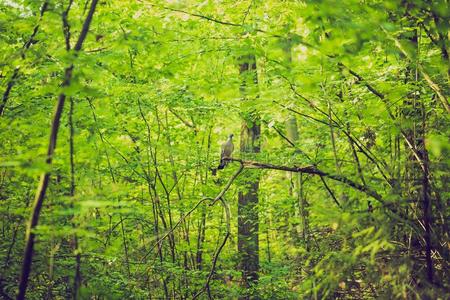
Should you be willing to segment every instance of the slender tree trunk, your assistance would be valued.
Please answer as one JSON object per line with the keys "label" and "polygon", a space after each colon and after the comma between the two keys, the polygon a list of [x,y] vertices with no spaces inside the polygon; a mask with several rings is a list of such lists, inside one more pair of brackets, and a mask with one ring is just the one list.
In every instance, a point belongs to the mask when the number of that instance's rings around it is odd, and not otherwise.
{"label": "slender tree trunk", "polygon": [[201,214],[201,219],[199,222],[198,234],[197,243],[196,262],[196,266],[198,270],[202,270],[203,252],[203,244],[205,240],[206,224],[206,208],[203,204]]}
{"label": "slender tree trunk", "polygon": [[[74,154],[74,132],[73,119],[74,101],[72,97],[70,98],[69,119],[69,130],[70,128],[69,137],[70,166],[70,196],[72,197],[71,206],[74,207],[73,199],[75,192],[75,177]],[[73,299],[79,299],[79,289],[81,285],[81,255],[79,249],[78,237],[76,233],[73,236],[73,249],[75,253],[75,270],[73,286]],[[74,216],[72,216],[72,224],[73,228],[77,228],[76,227]]]}
{"label": "slender tree trunk", "polygon": [[[406,137],[416,150],[419,158],[422,163],[422,167],[417,163],[416,159],[412,154],[408,157],[407,168],[407,177],[408,182],[411,186],[409,191],[416,203],[416,209],[419,222],[423,223],[424,232],[422,237],[417,236],[413,237],[412,244],[414,248],[425,252],[426,272],[426,277],[429,282],[433,282],[433,262],[431,254],[433,248],[431,238],[431,224],[432,216],[431,195],[429,177],[429,158],[425,147],[426,125],[426,111],[423,103],[424,99],[420,99],[417,92],[413,91],[404,103],[403,116],[409,120],[411,125],[407,126],[406,131]],[[405,72],[405,83],[412,84],[418,82],[419,78],[418,62],[412,62],[407,68]],[[411,36],[406,38],[416,50],[418,61],[420,58],[420,38],[416,29]],[[425,241],[425,246],[421,246],[421,238]]]}
{"label": "slender tree trunk", "polygon": [[[301,220],[301,230],[302,238],[307,250],[309,251],[309,227],[308,214],[307,203],[306,198],[304,194],[304,180],[302,174],[299,173],[295,174],[291,173],[291,176],[295,176],[296,178],[293,185],[297,193],[298,205],[299,209],[299,213]],[[295,114],[291,113],[293,114],[286,120],[286,130],[288,138],[296,147],[300,136],[299,132],[298,123]],[[289,38],[285,43],[285,47],[283,47],[284,53],[287,60],[289,64],[289,69],[291,69],[292,59],[292,43]],[[295,149],[295,154],[300,154],[299,149]]]}
{"label": "slender tree trunk", "polygon": [[271,257],[270,239],[270,229],[271,231],[270,224],[270,220],[268,220],[268,223],[266,227],[266,249],[268,262],[271,263],[272,258]]}
{"label": "slender tree trunk", "polygon": [[[35,235],[34,230],[38,224],[40,213],[49,183],[50,176],[50,172],[46,171],[41,176],[35,199],[32,207],[30,219],[26,231],[26,244],[23,259],[21,275],[19,283],[19,289],[17,297],[18,300],[25,299],[26,292],[34,253],[34,249]],[[60,122],[66,98],[66,95],[63,93],[59,95],[55,111],[52,122],[51,131],[47,152],[47,157],[46,161],[47,165],[51,166],[53,157],[55,151]],[[74,50],[77,52],[81,50],[84,41],[87,35],[95,10],[98,0],[92,0],[90,8]],[[69,86],[72,78],[73,65],[72,65],[65,69],[65,76],[63,86]]]}
{"label": "slender tree trunk", "polygon": [[[91,108],[95,124],[102,143],[107,162],[108,168],[112,182],[115,184],[117,183],[114,173],[109,155],[107,150],[106,149],[105,139],[102,133],[98,124],[98,120],[95,111],[95,109],[90,99],[88,97],[88,102]],[[121,231],[122,238],[126,264],[128,277],[130,277],[130,271],[129,260],[127,240],[125,234],[124,220],[122,214],[120,214],[119,217],[120,221]],[[120,198],[119,197],[118,202],[120,202]]]}
{"label": "slender tree trunk", "polygon": [[[248,288],[257,283],[258,279],[259,261],[259,248],[258,231],[259,227],[258,206],[259,174],[254,170],[244,181],[244,191],[240,191],[238,197],[238,250],[240,257],[240,268],[242,272],[242,281],[245,288]],[[240,152],[243,157],[252,156],[260,152],[260,118],[256,111],[244,112],[244,118],[242,125],[240,139]],[[241,91],[244,102],[250,96],[251,90],[256,88],[257,82],[256,60],[254,55],[250,55],[241,58],[240,71],[242,79]],[[247,292],[242,299],[249,299],[251,295]]]}
{"label": "slender tree trunk", "polygon": [[[205,206],[203,204],[201,214],[201,219],[198,224],[199,224],[198,233],[197,243],[196,262],[197,269],[202,270],[203,252],[203,245],[205,240],[206,226],[206,221],[207,211]],[[209,126],[207,142],[207,150],[206,161],[208,167],[210,163],[211,142],[212,128],[210,124]],[[205,177],[204,182],[201,183],[206,186],[208,182],[208,175],[209,171],[209,167],[205,172]]]}
{"label": "slender tree trunk", "polygon": [[[298,202],[299,213],[301,221],[301,238],[302,238],[307,250],[309,250],[309,225],[308,216],[307,203],[306,198],[304,192],[304,182],[302,174],[299,173],[295,174],[291,173],[291,176],[297,177],[296,178],[293,185],[296,191]],[[287,134],[289,140],[296,144],[298,143],[299,137],[298,125],[295,116],[291,116],[286,122]],[[299,154],[298,149],[294,153]]]}
{"label": "slender tree trunk", "polygon": [[[74,101],[73,97],[70,97],[69,118],[69,136],[70,170],[70,188],[71,206],[73,210],[74,204],[74,198],[76,185],[75,182],[74,146],[74,126],[73,121],[74,105]],[[79,299],[79,291],[81,284],[81,255],[79,249],[78,235],[74,232],[73,238],[73,242],[72,247],[75,254],[75,271],[72,292],[72,299]],[[68,17],[71,7],[73,3],[73,0],[70,0],[66,8],[62,14],[63,31],[65,38],[66,48],[67,52],[71,50],[71,46],[70,41],[71,36],[70,25],[68,21]],[[73,214],[71,222],[74,229],[76,228],[75,217]]]}
{"label": "slender tree trunk", "polygon": [[[425,169],[422,175],[422,183],[423,221],[425,229],[425,255],[427,270],[427,278],[429,282],[433,282],[434,275],[432,255],[432,250],[433,248],[431,240],[432,209],[431,202],[431,193],[429,181],[429,163],[428,154],[424,143],[424,147],[421,151],[423,155]],[[425,124],[425,118],[424,121]]]}
{"label": "slender tree trunk", "polygon": [[298,190],[298,197],[299,203],[300,213],[302,224],[302,237],[304,241],[306,249],[308,252],[310,249],[310,245],[309,222],[309,218],[308,205],[305,194],[304,193],[304,181],[303,174],[299,173],[301,174],[297,174],[298,180],[299,189]]}

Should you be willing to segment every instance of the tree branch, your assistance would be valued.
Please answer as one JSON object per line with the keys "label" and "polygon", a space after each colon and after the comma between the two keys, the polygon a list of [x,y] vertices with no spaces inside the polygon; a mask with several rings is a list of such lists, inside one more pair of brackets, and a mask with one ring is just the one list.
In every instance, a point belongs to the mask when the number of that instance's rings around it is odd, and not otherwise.
{"label": "tree branch", "polygon": [[[396,119],[394,115],[391,111],[387,102],[385,98],[385,95],[377,90],[371,85],[360,75],[341,63],[339,63],[339,66],[346,68],[354,77],[358,79],[358,82],[361,82],[364,86],[381,100],[386,106],[387,111],[390,117],[394,122]],[[401,134],[420,166],[421,166],[422,170],[424,170],[424,165],[423,161],[420,157],[418,151],[412,142],[408,139],[407,135],[403,129],[399,127],[399,130]],[[406,57],[406,53],[404,53],[405,55]]]}
{"label": "tree branch", "polygon": [[342,208],[340,203],[339,202],[331,189],[328,185],[323,177],[324,176],[320,176],[320,178],[324,186],[336,204],[339,208]]}
{"label": "tree branch", "polygon": [[192,124],[187,121],[182,117],[172,108],[168,108],[169,111],[178,119],[185,125],[188,127],[192,128],[194,131],[198,131],[194,124]]}
{"label": "tree branch", "polygon": [[69,0],[68,6],[67,7],[63,12],[62,14],[63,30],[65,41],[66,46],[66,50],[69,51],[71,48],[70,42],[71,34],[70,29],[70,25],[68,21],[68,15],[70,11],[73,1],[74,0]]}
{"label": "tree branch", "polygon": [[[42,19],[44,14],[47,10],[48,6],[48,0],[46,0],[42,5],[40,11],[40,16],[38,22],[38,23],[34,28],[32,33],[29,38],[25,43],[22,50],[21,54],[22,60],[23,58],[24,60],[26,51],[30,48],[39,29],[40,22]],[[19,76],[20,67],[16,67],[13,74],[8,82],[7,86],[4,93],[3,94],[2,98],[2,102],[0,105],[0,116],[2,116],[6,105],[9,98],[10,93],[16,81]]]}
{"label": "tree branch", "polygon": [[275,165],[267,163],[263,163],[255,161],[250,161],[234,158],[224,158],[224,160],[238,162],[245,168],[268,169],[285,171],[292,172],[309,174],[316,175],[329,178],[343,183],[355,189],[360,191],[377,200],[383,204],[385,203],[381,196],[375,191],[366,186],[362,185],[351,180],[345,177],[340,175],[332,174],[325,172],[313,166],[300,167],[294,166],[295,167]]}
{"label": "tree branch", "polygon": [[217,201],[221,200],[224,195],[228,190],[231,186],[234,181],[244,169],[244,164],[243,166],[242,162],[240,167],[229,180],[222,190],[214,198],[208,197],[206,197],[197,202],[195,206],[191,209],[183,216],[179,219],[179,220],[172,228],[172,229],[167,232],[151,247],[147,253],[140,261],[144,261],[156,246],[158,245],[178,227],[189,215],[197,209],[200,204],[208,200],[212,201],[209,206],[210,206],[214,205]]}
{"label": "tree branch", "polygon": [[[387,183],[390,185],[390,181],[386,175],[385,175],[383,170],[380,165],[386,166],[386,163],[378,158],[365,146],[361,143],[357,137],[353,136],[350,132],[346,130],[343,126],[333,119],[331,119],[332,123],[331,126],[335,127],[345,134],[350,140],[354,142],[360,152],[364,154],[370,161],[374,163],[380,173]],[[294,113],[299,115],[313,120],[327,126],[331,125],[325,121],[320,120],[316,118],[301,113],[275,101],[273,102],[288,110]],[[289,82],[287,78],[283,77],[287,80],[290,85],[293,92],[297,95],[296,91],[295,86]],[[308,102],[312,102],[306,98],[302,96],[304,100]],[[322,111],[320,112],[324,113],[329,119],[329,115]]]}
{"label": "tree branch", "polygon": [[[450,105],[447,98],[444,94],[442,90],[439,86],[439,85],[434,82],[425,70],[422,65],[423,64],[418,63],[418,68],[428,85],[436,94],[441,102],[447,113],[450,113]],[[383,30],[394,42],[396,46],[404,56],[410,60],[412,60],[409,54],[408,53],[401,44],[398,39],[388,34],[388,33],[384,28]]]}
{"label": "tree branch", "polygon": [[[184,10],[163,6],[157,6],[150,4],[148,5],[153,6],[154,6],[161,9],[167,10],[184,14],[202,19],[208,21],[223,25],[235,27],[244,27],[245,24],[241,24],[225,21],[220,20],[215,18],[200,14],[196,13],[189,12]],[[263,33],[269,35],[269,36],[279,38],[286,39],[286,37],[278,34],[271,33],[261,29],[255,27],[254,31],[259,33]],[[298,43],[303,45],[317,50],[317,47],[302,40],[301,39]]]}
{"label": "tree branch", "polygon": [[206,289],[208,292],[208,299],[212,299],[210,292],[210,287],[209,285],[213,275],[214,275],[218,258],[228,239],[231,233],[231,227],[230,222],[231,224],[230,218],[231,220],[230,214],[231,216],[230,210],[227,204],[223,198],[221,196],[220,200],[225,211],[226,219],[227,230],[224,238],[222,242],[218,248],[217,249],[214,255],[211,268],[205,284],[202,289],[193,296],[193,299],[197,299]]}

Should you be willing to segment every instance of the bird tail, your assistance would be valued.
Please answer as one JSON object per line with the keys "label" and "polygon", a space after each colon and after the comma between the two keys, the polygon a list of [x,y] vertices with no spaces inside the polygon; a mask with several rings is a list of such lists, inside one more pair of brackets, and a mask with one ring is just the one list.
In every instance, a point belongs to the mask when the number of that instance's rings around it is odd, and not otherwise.
{"label": "bird tail", "polygon": [[224,169],[227,164],[227,161],[226,161],[222,159],[220,161],[219,167],[218,165],[217,169]]}

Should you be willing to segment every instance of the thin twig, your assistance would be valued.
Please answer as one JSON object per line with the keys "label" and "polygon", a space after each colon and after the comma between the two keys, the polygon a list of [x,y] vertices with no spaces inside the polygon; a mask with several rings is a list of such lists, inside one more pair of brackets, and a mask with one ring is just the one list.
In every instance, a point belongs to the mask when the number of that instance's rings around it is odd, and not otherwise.
{"label": "thin twig", "polygon": [[324,186],[332,198],[339,208],[342,208],[340,203],[339,202],[331,189],[328,185],[323,177],[324,176],[320,176],[320,178]]}
{"label": "thin twig", "polygon": [[[439,86],[439,85],[434,82],[426,71],[423,67],[422,64],[418,63],[418,67],[420,72],[424,78],[430,88],[435,92],[442,104],[446,111],[450,114],[450,105],[447,98],[442,90]],[[383,27],[383,30],[394,42],[396,46],[405,57],[412,61],[412,59],[408,53],[401,44],[398,39],[389,34]]]}
{"label": "thin twig", "polygon": [[[21,52],[21,59],[25,59],[26,52],[30,47],[33,43],[35,37],[39,29],[40,23],[42,19],[44,14],[47,10],[49,2],[50,1],[46,0],[42,5],[40,11],[40,16],[37,24],[34,28],[32,33],[29,38],[25,43]],[[13,87],[19,76],[20,67],[15,67],[13,74],[8,82],[4,93],[2,97],[2,102],[0,105],[0,116],[2,116],[10,94]]]}
{"label": "thin twig", "polygon": [[240,167],[230,179],[224,187],[219,193],[216,197],[212,198],[213,197],[206,197],[197,202],[195,206],[189,210],[186,214],[181,217],[178,221],[172,228],[172,229],[168,231],[151,247],[150,248],[146,255],[140,260],[144,261],[157,245],[159,244],[166,238],[193,212],[199,207],[199,205],[208,200],[212,201],[210,205],[211,206],[221,199],[231,186],[234,181],[244,169],[244,165],[242,163]]}
{"label": "thin twig", "polygon": [[225,211],[226,216],[226,220],[227,230],[224,238],[222,242],[215,252],[212,263],[211,269],[207,278],[206,282],[204,286],[198,293],[194,295],[193,299],[197,299],[206,289],[208,292],[208,299],[212,299],[209,286],[211,280],[215,272],[216,266],[219,256],[227,241],[231,233],[231,227],[230,223],[231,215],[228,205],[223,198],[221,196],[220,200]]}

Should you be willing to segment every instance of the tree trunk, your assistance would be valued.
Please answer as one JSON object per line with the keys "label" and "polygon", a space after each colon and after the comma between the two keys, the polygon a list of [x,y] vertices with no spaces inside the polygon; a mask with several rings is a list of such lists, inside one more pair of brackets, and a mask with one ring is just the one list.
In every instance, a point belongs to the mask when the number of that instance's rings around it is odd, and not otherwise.
{"label": "tree trunk", "polygon": [[[426,111],[423,103],[423,99],[420,99],[418,93],[414,90],[407,98],[404,104],[403,111],[403,117],[411,123],[407,122],[406,137],[413,146],[417,153],[422,165],[422,167],[412,153],[408,157],[405,180],[406,179],[407,188],[409,184],[409,194],[415,201],[416,205],[414,214],[418,216],[419,222],[423,224],[424,230],[423,237],[413,237],[412,244],[412,248],[426,252],[424,256],[426,264],[426,277],[429,282],[433,282],[433,263],[431,255],[432,248],[431,237],[432,208],[430,196],[431,194],[429,182],[429,158],[425,146],[426,126],[425,128],[426,118]],[[411,83],[418,82],[419,76],[417,62],[412,62],[407,68],[405,72],[405,83]],[[417,29],[411,34],[413,35],[405,38],[417,49],[417,58],[420,55],[418,46],[419,44]],[[422,238],[426,244],[421,245]]]}
{"label": "tree trunk", "polygon": [[[33,232],[38,224],[40,213],[49,183],[50,176],[50,172],[47,171],[41,174],[40,181],[36,193],[35,199],[32,207],[30,219],[27,226],[26,235],[26,242],[22,264],[22,268],[20,278],[17,299],[25,299],[29,276],[31,271],[31,267],[34,254],[35,233]],[[61,117],[63,110],[66,97],[65,93],[61,93],[58,98],[55,111],[52,122],[51,131],[48,147],[46,163],[48,166],[52,166],[52,159],[55,151]],[[86,37],[93,17],[98,0],[92,0],[89,12],[84,22],[83,27],[75,47],[74,50],[77,52],[81,50],[84,41]],[[72,75],[73,65],[66,68],[63,86],[70,86]]]}
{"label": "tree trunk", "polygon": [[[292,181],[297,194],[299,213],[301,221],[301,237],[303,240],[306,249],[309,251],[309,231],[308,210],[306,198],[304,192],[304,179],[301,173],[296,173],[298,174],[291,173],[291,179],[293,175],[297,179]],[[290,117],[285,122],[287,137],[292,142],[297,146],[300,137],[299,132],[298,123],[296,117],[293,112]],[[285,57],[289,64],[289,69],[293,68],[292,67],[292,43],[291,38],[285,41],[283,49]],[[301,154],[297,147],[295,151],[295,155]]]}
{"label": "tree trunk", "polygon": [[[242,272],[242,283],[245,288],[249,288],[257,283],[258,279],[259,261],[259,248],[258,231],[259,227],[258,212],[258,202],[259,176],[258,171],[254,171],[246,177],[244,183],[244,189],[239,191],[238,200],[238,250],[240,257],[240,269]],[[244,118],[242,123],[240,139],[240,151],[242,157],[251,156],[260,152],[260,122],[259,115],[254,111],[243,111]],[[240,74],[242,78],[241,92],[243,99],[242,101],[246,101],[250,94],[252,89],[256,88],[257,83],[256,60],[254,55],[249,55],[242,58],[240,65]],[[252,291],[247,291],[241,299],[249,299],[252,295]]]}

